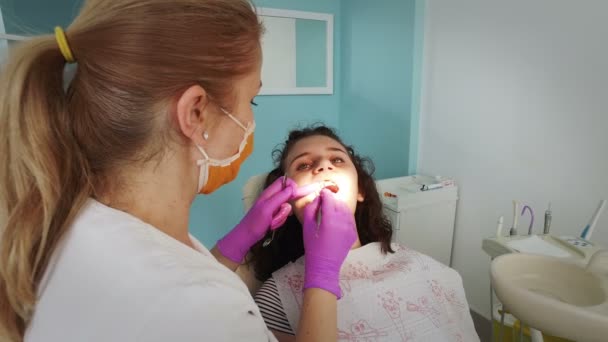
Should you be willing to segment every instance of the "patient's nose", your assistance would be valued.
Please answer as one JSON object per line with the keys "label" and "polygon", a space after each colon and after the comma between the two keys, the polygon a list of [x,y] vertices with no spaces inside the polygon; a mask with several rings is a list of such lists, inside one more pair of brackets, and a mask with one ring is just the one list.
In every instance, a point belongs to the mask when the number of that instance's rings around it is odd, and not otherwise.
{"label": "patient's nose", "polygon": [[323,172],[325,172],[329,170],[333,170],[334,168],[334,167],[330,161],[325,159],[320,161],[315,170],[316,175],[317,174]]}

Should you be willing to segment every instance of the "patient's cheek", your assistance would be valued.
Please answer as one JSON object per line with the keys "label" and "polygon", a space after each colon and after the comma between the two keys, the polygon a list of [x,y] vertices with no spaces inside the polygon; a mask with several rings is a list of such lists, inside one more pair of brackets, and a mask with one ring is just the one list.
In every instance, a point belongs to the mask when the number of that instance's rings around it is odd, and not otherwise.
{"label": "patient's cheek", "polygon": [[308,204],[312,202],[317,195],[315,194],[311,194],[307,196],[294,201],[291,203],[295,214],[299,221],[302,222],[302,216],[303,210]]}

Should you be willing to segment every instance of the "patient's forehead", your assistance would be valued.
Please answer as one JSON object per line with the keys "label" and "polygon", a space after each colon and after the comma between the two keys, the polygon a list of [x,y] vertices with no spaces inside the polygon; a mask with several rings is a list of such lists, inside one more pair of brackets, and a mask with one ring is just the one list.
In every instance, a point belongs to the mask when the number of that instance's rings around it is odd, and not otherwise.
{"label": "patient's forehead", "polygon": [[320,135],[315,136],[307,137],[300,140],[293,145],[287,156],[286,161],[289,163],[294,158],[304,153],[321,153],[329,149],[340,149],[346,151],[343,145],[333,139],[329,137]]}

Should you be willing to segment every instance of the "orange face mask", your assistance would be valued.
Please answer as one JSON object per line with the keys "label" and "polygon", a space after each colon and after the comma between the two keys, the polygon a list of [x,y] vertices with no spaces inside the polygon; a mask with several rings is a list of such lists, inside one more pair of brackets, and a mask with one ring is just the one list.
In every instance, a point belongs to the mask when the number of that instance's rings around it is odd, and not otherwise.
{"label": "orange face mask", "polygon": [[237,176],[242,164],[251,154],[253,150],[255,122],[246,127],[231,114],[222,109],[231,119],[245,131],[244,137],[236,154],[226,159],[220,160],[210,158],[203,148],[197,145],[198,149],[205,158],[196,161],[200,168],[198,187],[199,194],[210,194],[224,185],[234,180]]}

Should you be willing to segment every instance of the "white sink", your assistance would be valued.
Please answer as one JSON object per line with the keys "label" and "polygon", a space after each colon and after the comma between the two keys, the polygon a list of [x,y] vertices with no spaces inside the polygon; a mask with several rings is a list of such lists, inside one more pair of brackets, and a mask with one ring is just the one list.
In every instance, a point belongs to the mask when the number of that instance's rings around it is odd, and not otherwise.
{"label": "white sink", "polygon": [[[590,266],[586,269],[553,257],[514,253],[498,257],[492,262],[491,269],[492,284],[499,299],[512,314],[526,324],[548,334],[578,341],[608,341],[608,277],[605,272],[608,266],[605,258],[592,258]],[[606,266],[606,268],[599,267],[600,262]]]}

